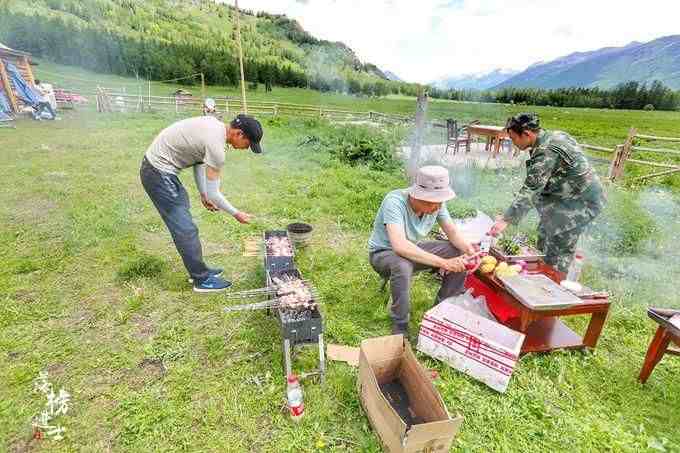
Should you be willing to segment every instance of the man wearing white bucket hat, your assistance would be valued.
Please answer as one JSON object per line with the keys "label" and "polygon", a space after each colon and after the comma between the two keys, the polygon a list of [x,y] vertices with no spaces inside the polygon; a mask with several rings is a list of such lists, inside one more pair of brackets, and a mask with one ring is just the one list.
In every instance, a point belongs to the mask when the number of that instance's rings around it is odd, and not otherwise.
{"label": "man wearing white bucket hat", "polygon": [[[410,294],[411,278],[415,272],[431,269],[444,271],[444,276],[435,303],[462,292],[467,268],[475,252],[475,248],[459,234],[444,202],[454,198],[455,194],[450,187],[448,170],[440,166],[426,166],[419,169],[415,182],[410,188],[395,190],[386,195],[375,218],[373,232],[368,243],[370,264],[377,273],[390,281],[392,299],[391,316],[393,322],[392,333],[408,335],[408,327],[410,312]],[[448,241],[423,241],[433,228],[437,222],[447,236]]]}

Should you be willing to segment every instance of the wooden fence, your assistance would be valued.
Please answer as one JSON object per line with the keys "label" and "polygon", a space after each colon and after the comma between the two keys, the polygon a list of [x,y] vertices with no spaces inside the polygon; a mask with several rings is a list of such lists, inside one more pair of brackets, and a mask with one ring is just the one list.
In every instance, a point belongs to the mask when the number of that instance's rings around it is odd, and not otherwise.
{"label": "wooden fence", "polygon": [[[635,182],[652,178],[665,176],[680,172],[680,165],[633,158],[634,153],[648,153],[680,157],[680,150],[661,147],[640,146],[636,143],[640,140],[667,143],[680,143],[680,138],[639,134],[635,128],[631,128],[625,142],[612,148],[584,143],[579,144],[583,149],[607,155],[606,158],[589,156],[589,160],[610,165],[606,176],[612,183],[623,178],[626,164],[632,164],[650,167],[659,171],[634,178]],[[94,95],[97,99],[97,110],[101,112],[138,112],[162,110],[196,114],[202,111],[204,101],[201,97],[185,96],[155,96],[129,93],[124,90],[97,87],[94,93],[79,92],[75,90],[66,90],[80,95]],[[325,118],[337,121],[366,121],[399,124],[414,122],[414,117],[370,111],[356,111],[323,106],[273,101],[248,101],[248,113],[259,115],[288,115],[306,118]],[[224,115],[243,113],[243,106],[240,99],[224,97],[213,97],[218,112]],[[434,121],[428,124],[436,128],[446,128],[446,124]]]}
{"label": "wooden fence", "polygon": [[[97,103],[97,111],[102,112],[123,112],[166,111],[201,113],[204,100],[198,97],[178,95],[174,96],[162,96],[138,95],[122,92],[115,92],[99,87],[96,92],[91,94],[96,95]],[[280,102],[274,101],[248,101],[248,110],[250,114],[275,116],[280,115],[288,115],[307,118],[325,118],[333,120],[383,122],[388,123],[405,123],[413,120],[406,116],[369,111],[356,111],[324,106]],[[225,115],[242,113],[244,109],[240,99],[224,97],[213,97],[218,112]]]}
{"label": "wooden fence", "polygon": [[643,181],[652,178],[666,176],[680,172],[680,165],[633,158],[634,153],[645,153],[668,156],[676,156],[680,157],[680,150],[676,149],[661,147],[639,146],[637,143],[642,140],[658,143],[661,142],[661,146],[665,143],[680,143],[680,138],[655,136],[643,134],[639,134],[635,128],[631,128],[627,137],[624,143],[616,147],[609,171],[609,180],[614,181],[621,179],[624,175],[626,164],[630,163],[638,165],[650,167],[658,171],[634,178],[634,181]]}

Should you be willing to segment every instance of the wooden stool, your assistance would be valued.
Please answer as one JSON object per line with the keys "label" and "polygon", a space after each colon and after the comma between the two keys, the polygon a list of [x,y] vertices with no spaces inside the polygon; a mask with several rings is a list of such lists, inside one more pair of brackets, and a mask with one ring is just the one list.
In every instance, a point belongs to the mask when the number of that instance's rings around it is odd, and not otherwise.
{"label": "wooden stool", "polygon": [[644,363],[639,376],[639,381],[644,384],[647,380],[655,367],[666,353],[680,356],[680,349],[670,345],[671,341],[680,347],[680,329],[671,324],[670,320],[673,316],[680,315],[680,310],[650,308],[648,311],[648,316],[659,324],[659,326],[648,348]]}

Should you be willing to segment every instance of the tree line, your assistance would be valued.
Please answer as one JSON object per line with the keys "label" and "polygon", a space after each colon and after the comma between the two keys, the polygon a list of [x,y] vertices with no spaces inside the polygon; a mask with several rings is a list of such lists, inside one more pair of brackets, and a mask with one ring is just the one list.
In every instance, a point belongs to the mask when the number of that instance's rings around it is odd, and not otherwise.
{"label": "tree line", "polygon": [[[206,82],[213,85],[238,85],[240,78],[233,24],[235,9],[211,0],[195,0],[190,3],[162,0],[33,0],[0,3],[0,41],[10,46],[59,63],[78,66],[98,72],[125,75],[155,80],[175,79],[199,72],[204,74]],[[309,88],[324,92],[335,92],[361,96],[384,96],[392,94],[416,96],[423,87],[418,84],[387,80],[379,68],[369,63],[362,63],[345,44],[320,40],[310,35],[295,21],[281,15],[241,11],[245,62],[245,78],[251,88],[258,85]],[[680,94],[657,81],[650,84],[628,82],[609,90],[597,88],[564,88],[551,90],[531,88],[508,88],[496,91],[446,90],[429,87],[431,97],[463,101],[476,101],[566,107],[673,110],[680,108]]]}
{"label": "tree line", "polygon": [[[36,0],[34,4],[16,1],[14,9],[0,3],[0,41],[10,46],[57,63],[79,66],[97,72],[136,76],[144,79],[161,80],[175,79],[195,73],[203,73],[208,84],[219,85],[236,85],[241,81],[233,22],[234,8],[209,1],[199,2],[184,9],[173,8],[168,0],[152,0],[141,3],[128,0]],[[259,83],[269,86],[297,87],[370,96],[382,96],[392,93],[415,95],[419,85],[384,80],[378,68],[370,64],[363,64],[346,45],[316,39],[301,28],[298,23],[285,17],[261,13],[257,15],[242,11],[242,27],[245,79],[252,86]],[[185,16],[187,12],[191,15],[201,12],[206,14],[188,21]]]}
{"label": "tree line", "polygon": [[498,90],[444,90],[436,88],[432,88],[429,93],[431,97],[461,101],[485,102],[545,106],[618,109],[647,110],[680,110],[680,91],[675,91],[658,81],[648,84],[635,81],[629,81],[618,85],[611,89],[574,87],[574,88],[545,89],[535,88],[505,88]]}

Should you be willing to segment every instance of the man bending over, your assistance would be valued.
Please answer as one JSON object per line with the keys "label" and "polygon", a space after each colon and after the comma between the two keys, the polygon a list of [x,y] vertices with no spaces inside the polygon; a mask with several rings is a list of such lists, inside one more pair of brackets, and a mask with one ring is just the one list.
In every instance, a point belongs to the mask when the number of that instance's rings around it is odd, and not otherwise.
{"label": "man bending over", "polygon": [[240,114],[228,125],[211,116],[196,117],[178,121],[160,132],[146,151],[140,170],[141,183],[169,230],[196,292],[213,292],[226,290],[232,283],[221,278],[222,269],[209,269],[204,262],[197,228],[192,219],[188,194],[177,176],[181,170],[192,167],[203,206],[210,211],[225,211],[242,224],[248,224],[252,216],[237,209],[226,200],[220,191],[220,179],[225,160],[225,146],[228,142],[235,149],[251,148],[254,153],[261,153],[260,141],[263,135],[261,124],[254,118]]}

